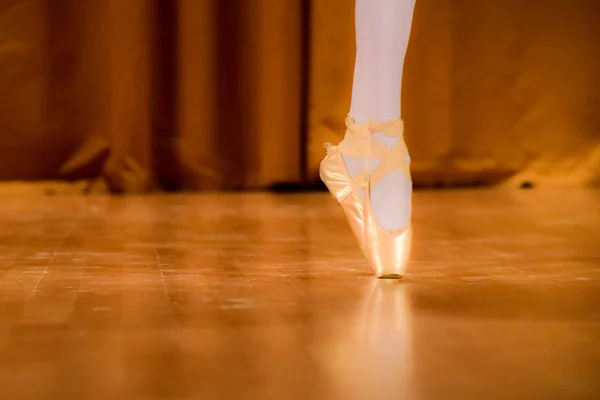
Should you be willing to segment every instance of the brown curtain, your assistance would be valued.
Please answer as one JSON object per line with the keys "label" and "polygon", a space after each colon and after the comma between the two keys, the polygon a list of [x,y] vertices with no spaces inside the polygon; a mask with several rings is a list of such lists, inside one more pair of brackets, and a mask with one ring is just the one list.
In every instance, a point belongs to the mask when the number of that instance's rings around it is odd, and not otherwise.
{"label": "brown curtain", "polygon": [[152,190],[234,189],[264,187],[278,181],[298,181],[302,175],[300,146],[302,23],[301,0],[10,0],[0,2],[0,100],[0,180],[36,180],[55,179],[88,180],[93,184],[86,190],[125,192],[140,192]]}
{"label": "brown curtain", "polygon": [[[76,191],[144,192],[151,190],[197,190],[265,188],[279,182],[316,182],[323,142],[339,140],[343,134],[343,118],[349,107],[354,56],[353,0],[5,0],[0,5],[0,181],[49,181],[77,182]],[[418,0],[405,74],[403,100],[407,134],[416,185],[521,184],[591,185],[600,183],[600,3],[594,0]]]}

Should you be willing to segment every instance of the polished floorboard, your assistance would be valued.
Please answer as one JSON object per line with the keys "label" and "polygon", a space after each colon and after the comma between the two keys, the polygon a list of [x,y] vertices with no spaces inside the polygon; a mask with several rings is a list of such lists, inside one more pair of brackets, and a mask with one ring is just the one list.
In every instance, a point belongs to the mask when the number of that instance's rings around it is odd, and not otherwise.
{"label": "polished floorboard", "polygon": [[415,194],[413,255],[408,278],[402,281],[378,281],[369,273],[338,207],[327,194],[215,194],[130,197],[13,197],[0,200],[0,399],[489,399],[600,399],[600,191],[488,190],[420,191]]}

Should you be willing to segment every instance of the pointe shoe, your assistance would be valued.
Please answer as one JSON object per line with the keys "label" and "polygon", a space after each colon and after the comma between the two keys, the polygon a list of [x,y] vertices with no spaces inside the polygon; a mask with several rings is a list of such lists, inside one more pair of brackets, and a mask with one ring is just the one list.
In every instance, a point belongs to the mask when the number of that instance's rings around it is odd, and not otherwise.
{"label": "pointe shoe", "polygon": [[384,123],[370,122],[370,133],[377,133],[385,136],[389,136],[399,139],[397,144],[390,148],[375,139],[370,140],[370,155],[367,159],[366,171],[369,171],[369,158],[377,158],[381,160],[371,173],[367,173],[364,183],[364,199],[363,216],[365,252],[369,264],[379,279],[398,279],[403,277],[410,255],[412,236],[412,228],[410,221],[405,227],[390,231],[383,228],[377,220],[372,209],[371,198],[371,189],[377,185],[385,176],[395,170],[399,171],[410,179],[410,159],[403,135],[403,122],[400,118]]}
{"label": "pointe shoe", "polygon": [[327,143],[327,153],[320,165],[320,177],[342,209],[361,250],[366,257],[367,252],[364,231],[363,205],[357,191],[362,188],[366,176],[365,172],[352,176],[349,173],[344,162],[343,155],[360,158],[367,158],[370,145],[371,135],[368,123],[358,124],[349,116],[346,120],[347,131],[344,139],[337,147]]}

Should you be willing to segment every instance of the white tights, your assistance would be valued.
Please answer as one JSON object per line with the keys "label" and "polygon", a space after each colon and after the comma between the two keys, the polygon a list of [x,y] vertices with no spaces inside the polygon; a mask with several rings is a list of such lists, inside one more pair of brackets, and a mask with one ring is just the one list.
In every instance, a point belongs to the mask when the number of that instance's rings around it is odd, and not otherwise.
{"label": "white tights", "polygon": [[[401,85],[404,61],[411,29],[415,0],[356,0],[355,22],[356,26],[356,56],[350,115],[358,123],[367,123],[371,119],[381,122],[401,117]],[[412,187],[410,180],[398,171],[393,171],[371,190],[371,199],[375,216],[383,228],[391,230],[405,227],[410,220]],[[365,167],[366,160],[343,156],[350,175],[362,171]],[[397,139],[374,134],[374,138],[391,147],[397,143]],[[375,168],[379,159],[370,159],[371,171]]]}

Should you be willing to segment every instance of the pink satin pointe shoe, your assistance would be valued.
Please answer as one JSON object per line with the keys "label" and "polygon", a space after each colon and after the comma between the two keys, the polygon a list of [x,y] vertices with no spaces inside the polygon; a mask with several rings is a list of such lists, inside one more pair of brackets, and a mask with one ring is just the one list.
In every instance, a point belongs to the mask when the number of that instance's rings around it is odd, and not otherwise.
{"label": "pink satin pointe shoe", "polygon": [[[370,121],[370,132],[398,139],[397,144],[392,147],[388,147],[376,139],[370,139],[370,156],[367,160],[374,158],[379,159],[379,163],[366,177],[364,184],[365,191],[363,213],[364,219],[365,253],[369,264],[379,279],[398,279],[403,277],[409,260],[412,241],[412,228],[409,217],[407,225],[398,229],[388,230],[383,228],[374,214],[371,201],[371,192],[374,187],[379,184],[384,177],[395,170],[405,175],[411,183],[410,164],[410,159],[403,135],[403,122],[400,118],[381,123]],[[366,170],[369,170],[368,160]]]}
{"label": "pink satin pointe shoe", "polygon": [[363,203],[357,192],[362,188],[365,179],[364,172],[351,177],[344,162],[343,155],[354,157],[364,158],[368,156],[369,143],[371,136],[368,123],[364,124],[356,124],[352,118],[348,117],[346,121],[347,132],[343,141],[336,146],[327,143],[327,153],[320,165],[320,177],[342,209],[362,252],[366,257],[366,251],[364,231]]}
{"label": "pink satin pointe shoe", "polygon": [[[321,178],[342,209],[353,233],[356,238],[369,266],[379,279],[398,279],[403,277],[410,254],[412,231],[410,223],[404,228],[389,231],[383,228],[374,215],[371,202],[371,190],[388,174],[395,170],[401,171],[410,180],[409,162],[408,152],[403,139],[403,123],[401,118],[382,123],[356,124],[352,118],[346,118],[347,130],[344,140],[337,146],[328,146],[327,154],[319,167]],[[366,160],[366,167],[361,173],[350,175],[343,159],[343,155]],[[373,132],[398,139],[396,146],[389,147],[372,137]],[[369,173],[369,161],[372,157],[379,160],[377,166]],[[357,193],[363,189],[363,200]]]}

